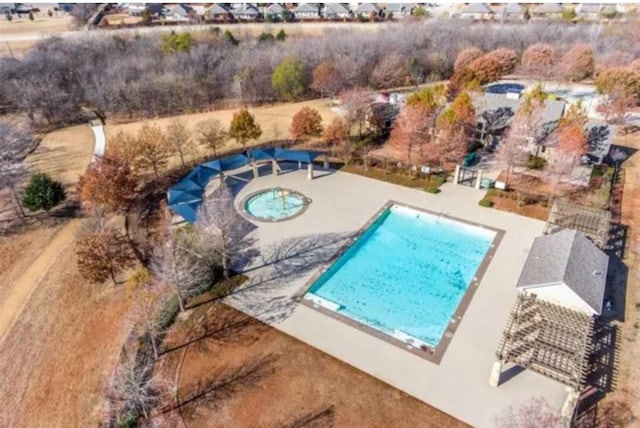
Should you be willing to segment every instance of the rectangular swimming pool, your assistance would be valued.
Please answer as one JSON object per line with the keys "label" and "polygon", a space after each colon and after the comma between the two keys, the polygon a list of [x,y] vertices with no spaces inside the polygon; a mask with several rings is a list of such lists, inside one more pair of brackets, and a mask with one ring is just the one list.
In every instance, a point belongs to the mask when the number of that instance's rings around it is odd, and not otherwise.
{"label": "rectangular swimming pool", "polygon": [[308,289],[303,298],[312,303],[418,348],[437,347],[470,284],[473,280],[489,249],[494,246],[496,231],[392,203],[371,224],[331,265]]}

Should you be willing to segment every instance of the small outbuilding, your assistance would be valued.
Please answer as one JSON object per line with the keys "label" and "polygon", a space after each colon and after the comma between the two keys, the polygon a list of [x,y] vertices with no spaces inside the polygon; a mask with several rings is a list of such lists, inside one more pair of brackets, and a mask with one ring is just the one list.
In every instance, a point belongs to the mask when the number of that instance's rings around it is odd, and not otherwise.
{"label": "small outbuilding", "polygon": [[577,311],[593,315],[600,315],[602,310],[607,276],[609,257],[581,232],[574,230],[566,229],[558,232],[538,237],[534,242],[517,284],[517,288],[522,292],[529,294],[534,294],[540,299]]}

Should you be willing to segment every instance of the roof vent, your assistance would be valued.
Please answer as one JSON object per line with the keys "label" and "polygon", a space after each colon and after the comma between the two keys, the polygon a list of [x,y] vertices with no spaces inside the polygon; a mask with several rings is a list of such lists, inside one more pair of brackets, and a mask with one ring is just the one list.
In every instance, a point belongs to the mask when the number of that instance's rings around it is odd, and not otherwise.
{"label": "roof vent", "polygon": [[595,270],[594,269],[593,274],[594,276],[598,276],[602,275],[602,272]]}

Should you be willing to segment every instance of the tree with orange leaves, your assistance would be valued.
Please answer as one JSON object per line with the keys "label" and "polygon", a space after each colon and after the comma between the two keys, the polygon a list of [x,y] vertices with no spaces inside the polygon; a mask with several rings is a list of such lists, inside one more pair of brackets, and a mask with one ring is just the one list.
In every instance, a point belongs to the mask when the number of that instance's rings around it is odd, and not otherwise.
{"label": "tree with orange leaves", "polygon": [[328,62],[322,62],[313,70],[312,77],[311,89],[320,93],[321,97],[326,96],[330,96],[332,97],[336,95],[345,87],[345,83],[344,79],[336,69]]}
{"label": "tree with orange leaves", "polygon": [[305,140],[307,139],[321,136],[323,131],[322,124],[322,118],[318,110],[308,107],[303,107],[293,116],[290,128],[290,133],[293,138]]}
{"label": "tree with orange leaves", "polygon": [[127,161],[118,159],[100,158],[91,164],[85,173],[80,179],[78,183],[78,195],[85,208],[98,214],[106,212],[118,212],[125,208],[126,206],[133,198],[137,184],[136,180],[132,173]]}
{"label": "tree with orange leaves", "polygon": [[395,148],[406,153],[406,159],[409,164],[413,162],[422,162],[424,154],[423,147],[431,138],[431,127],[429,115],[425,107],[419,104],[407,104],[396,119],[395,123],[390,135],[389,142]]}

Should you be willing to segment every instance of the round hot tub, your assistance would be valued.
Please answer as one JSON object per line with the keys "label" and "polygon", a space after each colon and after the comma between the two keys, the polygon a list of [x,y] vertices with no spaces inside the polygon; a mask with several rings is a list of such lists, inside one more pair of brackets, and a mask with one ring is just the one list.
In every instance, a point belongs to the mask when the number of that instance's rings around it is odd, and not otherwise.
{"label": "round hot tub", "polygon": [[245,214],[251,218],[259,221],[272,222],[284,221],[299,216],[304,212],[311,201],[302,194],[293,190],[281,188],[272,188],[253,193],[246,197],[242,203],[242,208]]}

